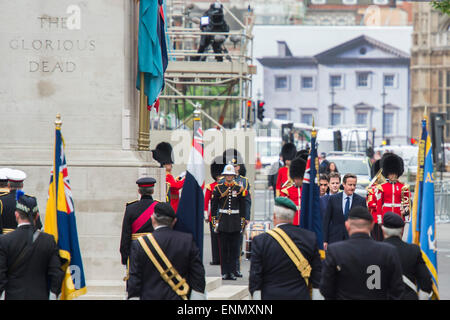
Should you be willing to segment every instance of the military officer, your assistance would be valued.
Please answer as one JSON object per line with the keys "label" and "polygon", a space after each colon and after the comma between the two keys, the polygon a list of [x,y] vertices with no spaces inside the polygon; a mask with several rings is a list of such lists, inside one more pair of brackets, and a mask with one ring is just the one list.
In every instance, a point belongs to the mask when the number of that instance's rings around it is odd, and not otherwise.
{"label": "military officer", "polygon": [[281,151],[281,155],[283,159],[284,165],[283,167],[279,168],[278,173],[276,185],[276,197],[279,197],[281,193],[282,186],[289,180],[289,167],[291,160],[295,158],[297,153],[296,146],[292,143],[287,143],[285,144],[284,144]]}
{"label": "military officer", "polygon": [[167,198],[176,213],[178,207],[180,195],[180,191],[184,184],[184,177],[180,177],[174,178],[172,174],[173,165],[174,163],[172,153],[172,146],[167,142],[160,142],[156,147],[153,151],[152,149],[153,158],[160,163],[161,167],[164,167],[166,171],[166,185],[169,190],[169,194]]}
{"label": "military officer", "polygon": [[216,221],[217,219],[216,229],[219,234],[222,276],[223,280],[236,280],[236,261],[239,257],[240,243],[239,245],[240,234],[242,231],[242,219],[245,219],[245,200],[243,194],[244,188],[236,183],[234,179],[236,175],[233,165],[230,164],[225,166],[222,174],[225,178],[224,182],[219,184],[214,188],[212,200],[212,214],[216,214]]}
{"label": "military officer", "polygon": [[402,218],[398,215],[392,212],[386,212],[384,215],[382,229],[385,239],[384,241],[396,247],[402,267],[403,274],[402,277],[405,287],[402,300],[428,300],[431,295],[432,289],[432,281],[431,276],[422,257],[421,251],[418,245],[405,243],[402,239],[404,227],[405,224]]}
{"label": "military officer", "polygon": [[[9,193],[4,194],[0,196],[0,211],[2,223],[2,228],[1,233],[5,234],[10,232],[17,228],[17,222],[15,217],[16,199],[16,192],[23,189],[24,181],[27,177],[26,173],[20,170],[14,170],[10,169],[6,171],[6,176],[8,180]],[[37,229],[42,229],[42,224],[40,218],[39,212],[37,212],[36,224],[35,225]],[[29,197],[33,196],[28,195]]]}
{"label": "military officer", "polygon": [[[307,300],[320,298],[319,288],[321,272],[321,262],[315,233],[298,227],[292,224],[297,207],[290,199],[278,196],[275,200],[273,219],[274,229],[255,237],[252,242],[249,286],[249,290],[252,295],[253,299],[271,300]],[[313,298],[309,293],[312,286]],[[290,256],[286,250],[291,251]],[[295,258],[290,258],[293,253]]]}
{"label": "military officer", "polygon": [[401,299],[404,289],[401,264],[395,248],[385,243],[373,240],[370,235],[373,224],[373,219],[366,207],[357,206],[350,210],[345,226],[350,236],[348,240],[332,243],[328,245],[326,257],[322,265],[322,275],[320,283],[320,290],[325,299],[352,300],[372,300]]}
{"label": "military officer", "polygon": [[382,222],[384,214],[389,211],[393,212],[401,216],[405,221],[405,217],[409,215],[411,206],[409,186],[401,183],[398,180],[404,171],[404,163],[402,158],[392,153],[385,153],[381,160],[382,175],[387,179],[387,181],[378,185],[376,197],[377,199],[377,216]]}
{"label": "military officer", "polygon": [[152,196],[154,192],[154,186],[156,183],[156,179],[149,177],[144,177],[137,180],[136,183],[138,186],[138,191],[141,196],[140,200],[137,200],[127,203],[122,225],[122,229],[120,246],[121,260],[123,265],[128,266],[128,261],[132,240],[136,240],[140,236],[147,234],[153,231],[152,223],[150,218],[158,201],[154,200]]}
{"label": "military officer", "polygon": [[216,217],[216,214],[211,214],[211,203],[213,192],[218,182],[222,178],[221,175],[224,165],[222,161],[222,157],[217,156],[213,161],[210,166],[210,170],[211,176],[215,181],[207,185],[206,187],[204,203],[204,212],[205,222],[209,223],[211,240],[212,261],[209,263],[212,265],[220,265],[220,254],[219,239],[218,235],[214,230],[216,221],[211,218]]}
{"label": "military officer", "polygon": [[[250,191],[250,185],[246,176],[246,170],[244,162],[239,152],[235,149],[229,149],[224,151],[223,156],[223,163],[230,163],[234,166],[235,174],[236,172],[235,182],[240,186],[244,188],[242,195],[244,197],[246,206],[245,207],[245,218],[242,224],[242,229],[245,229],[245,226],[249,223],[251,216],[251,203],[252,203]],[[236,270],[235,277],[242,277],[242,273],[240,272],[240,268],[242,252],[242,246],[244,233],[241,232],[239,241],[240,245],[239,256],[236,262]]]}
{"label": "military officer", "polygon": [[293,201],[297,208],[293,221],[293,225],[300,226],[300,217],[301,199],[303,178],[306,167],[306,161],[299,156],[291,161],[289,169],[289,179],[284,185],[281,190],[280,196],[288,198]]}
{"label": "military officer", "polygon": [[35,224],[37,217],[38,210],[36,198],[24,195],[22,191],[17,191],[18,198],[16,204],[15,215],[18,225],[16,229],[9,233],[0,237],[0,295],[7,300],[55,300],[60,293],[64,274],[61,268],[61,263],[58,247],[53,236],[35,229]]}
{"label": "military officer", "polygon": [[132,243],[130,257],[130,276],[128,282],[128,298],[146,300],[205,300],[205,270],[200,257],[200,252],[193,239],[191,234],[172,230],[173,226],[176,222],[176,216],[172,207],[166,203],[158,203],[151,218],[154,231],[150,234],[141,237]]}
{"label": "military officer", "polygon": [[7,173],[10,169],[6,168],[1,168],[0,171],[0,196],[7,194],[10,191],[8,186],[8,182]]}
{"label": "military officer", "polygon": [[366,188],[367,192],[366,201],[367,207],[369,211],[372,215],[374,220],[374,226],[371,233],[373,239],[379,241],[383,241],[383,234],[381,229],[382,221],[382,216],[377,213],[378,193],[378,186],[386,182],[386,180],[382,174],[382,171],[380,167],[380,160],[376,160],[372,167],[372,180]]}

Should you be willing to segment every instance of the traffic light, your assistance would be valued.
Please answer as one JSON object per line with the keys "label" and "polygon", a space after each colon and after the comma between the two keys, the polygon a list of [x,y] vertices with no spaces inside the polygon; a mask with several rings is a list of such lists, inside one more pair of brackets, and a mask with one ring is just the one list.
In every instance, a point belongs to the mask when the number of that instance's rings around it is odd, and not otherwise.
{"label": "traffic light", "polygon": [[264,117],[264,113],[265,109],[264,108],[265,102],[260,100],[258,100],[257,103],[257,108],[258,106],[257,113],[257,118],[261,121],[263,121]]}

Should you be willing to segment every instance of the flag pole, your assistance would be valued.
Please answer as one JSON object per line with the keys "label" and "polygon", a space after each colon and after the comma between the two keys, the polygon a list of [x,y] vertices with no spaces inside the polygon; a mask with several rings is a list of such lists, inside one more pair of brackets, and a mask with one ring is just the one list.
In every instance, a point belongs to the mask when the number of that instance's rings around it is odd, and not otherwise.
{"label": "flag pole", "polygon": [[149,124],[149,112],[147,108],[146,102],[146,98],[144,90],[145,82],[144,77],[144,73],[140,71],[140,96],[139,119],[139,126],[138,149],[140,151],[148,151],[150,143]]}

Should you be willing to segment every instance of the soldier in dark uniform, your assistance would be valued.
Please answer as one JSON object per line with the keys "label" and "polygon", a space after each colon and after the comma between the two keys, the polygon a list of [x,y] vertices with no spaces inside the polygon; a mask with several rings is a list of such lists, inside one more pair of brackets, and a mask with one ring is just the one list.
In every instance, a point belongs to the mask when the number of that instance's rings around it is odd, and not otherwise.
{"label": "soldier in dark uniform", "polygon": [[[227,149],[223,154],[223,163],[227,164],[230,163],[234,166],[235,174],[236,172],[235,182],[240,186],[244,188],[242,194],[245,200],[245,218],[241,226],[243,230],[245,227],[249,222],[251,217],[251,203],[252,203],[250,191],[250,184],[246,175],[246,170],[244,162],[239,152],[235,149]],[[242,253],[242,246],[244,233],[241,232],[239,241],[240,245],[240,253],[236,262],[236,270],[235,277],[242,277],[242,273],[240,272],[240,268]]]}
{"label": "soldier in dark uniform", "polygon": [[[291,200],[285,197],[277,197],[275,201],[273,221],[275,228],[272,232],[280,229],[292,240],[293,245],[297,247],[304,259],[302,262],[305,268],[310,270],[309,274],[305,276],[301,273],[284,249],[270,233],[264,233],[257,236],[252,240],[252,245],[249,286],[249,290],[254,299],[271,300],[300,300],[319,299],[321,296],[318,289],[319,288],[321,273],[321,262],[316,239],[315,233],[298,227],[292,224],[297,207]],[[310,294],[310,287],[312,287],[313,298]]]}
{"label": "soldier in dark uniform", "polygon": [[431,276],[422,257],[420,247],[414,244],[409,244],[402,241],[403,230],[405,224],[401,216],[392,212],[387,212],[384,216],[382,230],[385,238],[384,242],[388,243],[396,247],[401,262],[403,273],[403,281],[405,284],[405,288],[403,296],[403,300],[428,300],[431,295],[432,289],[432,281]]}
{"label": "soldier in dark uniform", "polygon": [[226,165],[222,174],[225,178],[225,182],[217,184],[213,192],[212,203],[212,208],[211,212],[216,214],[217,223],[216,228],[219,235],[221,258],[222,278],[225,280],[236,280],[236,261],[239,257],[240,247],[239,241],[242,230],[242,221],[245,217],[245,199],[243,195],[244,189],[234,181],[235,173],[233,165]]}
{"label": "soldier in dark uniform", "polygon": [[347,240],[329,244],[326,256],[322,266],[322,275],[320,285],[320,290],[325,299],[352,300],[372,300],[401,299],[404,291],[401,263],[395,248],[385,243],[376,241],[369,236],[373,225],[373,218],[366,207],[355,207],[349,211],[348,220],[344,223],[350,237]]}
{"label": "soldier in dark uniform", "polygon": [[15,215],[19,226],[13,231],[0,237],[0,293],[5,300],[46,300],[50,299],[55,300],[60,293],[64,274],[61,268],[61,263],[58,247],[53,236],[35,229],[34,224],[36,220],[38,211],[36,199],[23,194],[24,193],[18,190],[18,197]]}
{"label": "soldier in dark uniform", "polygon": [[[128,282],[128,298],[146,300],[178,300],[182,299],[205,300],[205,270],[200,257],[200,252],[193,239],[192,234],[172,230],[172,226],[176,223],[176,215],[169,203],[158,203],[151,218],[154,230],[150,235],[145,235],[132,243],[130,257],[130,276]],[[168,273],[164,273],[165,280],[158,269],[166,270],[170,267],[167,262],[173,267]],[[148,256],[147,249],[153,253],[154,261]],[[154,240],[162,253],[155,249]],[[165,256],[166,262],[161,258]]]}
{"label": "soldier in dark uniform", "polygon": [[[0,196],[0,211],[2,223],[2,228],[1,233],[4,234],[11,232],[17,227],[17,222],[15,217],[16,197],[16,192],[23,189],[23,183],[26,178],[26,174],[20,170],[13,170],[9,169],[7,173],[9,192]],[[38,230],[42,229],[42,225],[38,211],[35,225]],[[33,197],[37,201],[36,199],[37,198]],[[27,195],[31,197],[33,196]]]}
{"label": "soldier in dark uniform", "polygon": [[127,203],[122,225],[122,230],[120,247],[121,261],[123,265],[127,266],[132,240],[136,239],[140,236],[144,235],[153,231],[152,223],[150,218],[153,213],[154,208],[157,203],[152,197],[156,180],[150,177],[144,177],[137,180],[136,183],[138,186],[138,191],[141,196],[141,199]]}

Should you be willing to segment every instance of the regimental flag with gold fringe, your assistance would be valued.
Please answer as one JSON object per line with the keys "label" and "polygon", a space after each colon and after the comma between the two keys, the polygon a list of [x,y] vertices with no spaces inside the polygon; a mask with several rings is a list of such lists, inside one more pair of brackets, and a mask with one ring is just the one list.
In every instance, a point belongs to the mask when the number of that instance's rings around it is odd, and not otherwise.
{"label": "regimental flag with gold fringe", "polygon": [[318,248],[322,259],[325,259],[325,253],[323,249],[322,217],[320,210],[320,192],[318,182],[318,167],[319,167],[317,154],[316,139],[317,132],[314,128],[311,135],[311,150],[307,162],[303,182],[301,198],[300,221],[300,227],[311,231],[316,234]]}
{"label": "regimental flag with gold fringe", "polygon": [[74,206],[68,173],[64,149],[64,141],[61,132],[61,127],[57,123],[55,136],[54,163],[50,178],[49,195],[46,208],[44,231],[49,234],[53,235],[59,248],[59,254],[64,263],[62,267],[65,273],[64,279],[61,292],[60,300],[70,300],[86,293],[87,292],[82,260],[79,246]]}
{"label": "regimental flag with gold fringe", "polygon": [[421,249],[422,256],[431,275],[433,283],[433,299],[439,299],[438,285],[437,250],[435,217],[434,176],[431,139],[427,131],[427,122],[426,118],[422,122],[422,136],[419,143],[418,162],[418,169],[417,173],[415,193],[410,224],[407,241],[419,245]]}

